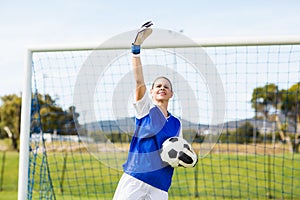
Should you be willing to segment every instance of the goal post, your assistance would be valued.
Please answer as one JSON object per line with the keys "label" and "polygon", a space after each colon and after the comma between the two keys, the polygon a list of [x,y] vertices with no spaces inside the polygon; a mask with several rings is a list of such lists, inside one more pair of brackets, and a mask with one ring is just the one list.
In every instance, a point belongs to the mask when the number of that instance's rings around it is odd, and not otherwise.
{"label": "goal post", "polygon": [[[188,198],[235,198],[239,199],[272,197],[277,198],[299,198],[299,154],[286,145],[282,135],[290,139],[288,144],[297,146],[297,118],[300,114],[296,107],[300,100],[297,95],[300,90],[300,37],[247,38],[199,40],[194,42],[179,34],[163,30],[162,34],[171,34],[176,38],[161,44],[154,39],[143,46],[142,59],[147,87],[148,89],[154,77],[162,74],[170,78],[175,88],[174,96],[170,103],[170,112],[182,120],[184,137],[192,144],[199,156],[199,162],[195,169],[175,169],[172,186],[169,193],[171,197]],[[134,111],[131,106],[134,82],[132,78],[130,49],[126,39],[131,31],[122,36],[113,38],[99,46],[88,45],[30,48],[27,52],[22,98],[18,195],[18,200],[29,199],[55,199],[76,197],[94,199],[107,199],[112,197],[122,171],[122,165],[126,158],[134,124]],[[279,131],[277,119],[282,125]]]}
{"label": "goal post", "polygon": [[26,54],[26,61],[24,69],[24,77],[22,97],[22,102],[20,132],[20,149],[19,162],[18,195],[18,199],[21,200],[27,199],[28,185],[28,179],[29,157],[29,139],[30,135],[29,133],[30,127],[31,99],[32,87],[31,83],[32,75],[32,53],[29,49]]}

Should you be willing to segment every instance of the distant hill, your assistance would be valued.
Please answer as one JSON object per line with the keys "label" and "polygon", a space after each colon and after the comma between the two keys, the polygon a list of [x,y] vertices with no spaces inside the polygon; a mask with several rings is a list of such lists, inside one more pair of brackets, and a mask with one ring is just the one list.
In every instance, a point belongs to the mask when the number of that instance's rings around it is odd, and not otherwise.
{"label": "distant hill", "polygon": [[[262,119],[258,119],[250,118],[248,119],[243,119],[236,121],[229,121],[214,127],[210,126],[207,124],[198,124],[190,122],[186,120],[181,120],[183,128],[184,129],[198,130],[198,132],[202,132],[210,128],[223,127],[223,130],[232,130],[236,129],[241,126],[247,122],[251,123],[253,127],[258,129],[259,130],[264,128],[266,130],[274,130],[277,128],[275,122],[266,121],[265,123]],[[91,131],[98,131],[115,133],[128,132],[132,132],[134,131],[135,123],[135,118],[133,117],[127,118],[125,118],[117,120],[108,120],[96,122],[88,123],[84,125],[84,129]],[[292,122],[290,120],[289,123],[288,132],[295,132],[295,127],[294,127]],[[281,120],[284,122],[284,119]]]}
{"label": "distant hill", "polygon": [[[85,129],[91,131],[100,130],[104,132],[116,132],[133,131],[135,126],[135,118],[133,117],[129,117],[131,118],[125,118],[117,120],[108,120],[96,122],[88,123],[84,125]],[[186,120],[181,120],[181,121],[183,128],[194,129],[206,129],[210,126],[203,124],[198,124],[190,122]]]}

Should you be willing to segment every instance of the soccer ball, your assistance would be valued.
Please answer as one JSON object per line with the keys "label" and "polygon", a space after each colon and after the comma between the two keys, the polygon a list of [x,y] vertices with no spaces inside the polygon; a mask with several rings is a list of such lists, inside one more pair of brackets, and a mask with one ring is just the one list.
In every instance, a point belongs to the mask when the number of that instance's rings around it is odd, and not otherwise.
{"label": "soccer ball", "polygon": [[184,148],[186,148],[190,151],[191,147],[189,143],[184,139],[181,137],[170,137],[172,138],[168,138],[162,145],[162,148],[160,154],[162,161],[163,161],[174,167],[174,168],[179,166],[179,157],[182,153]]}

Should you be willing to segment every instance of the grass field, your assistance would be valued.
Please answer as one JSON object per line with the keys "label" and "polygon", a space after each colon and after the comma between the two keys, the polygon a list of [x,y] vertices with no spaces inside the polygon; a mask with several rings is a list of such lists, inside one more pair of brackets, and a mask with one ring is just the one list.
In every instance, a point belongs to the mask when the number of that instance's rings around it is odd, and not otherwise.
{"label": "grass field", "polygon": [[[0,166],[2,171],[3,169],[3,174],[0,175],[1,179],[1,185],[0,200],[15,200],[17,199],[18,181],[18,164],[19,154],[16,152],[0,152]],[[3,160],[4,158],[3,156],[5,156],[5,161]],[[3,163],[5,164],[3,167]]]}
{"label": "grass field", "polygon": [[[268,197],[276,199],[300,199],[300,155],[286,152],[282,152],[264,155],[264,151],[254,154],[236,153],[231,150],[237,148],[243,149],[245,145],[238,147],[227,148],[231,153],[224,152],[224,149],[217,149],[211,154],[200,160],[196,167],[192,169],[176,168],[174,176],[172,186],[169,193],[171,199],[265,199]],[[34,188],[32,193],[34,198],[44,197],[50,194],[49,186],[50,182],[48,175],[50,171],[53,190],[57,199],[111,199],[117,183],[122,172],[108,167],[104,165],[88,153],[82,153],[78,152],[69,153],[67,158],[65,152],[53,152],[48,154],[47,160],[41,155],[36,156],[32,162],[36,165],[36,170],[30,171],[31,179],[34,175],[35,182],[31,184]],[[2,189],[0,196],[1,200],[17,199],[18,152],[6,152]],[[115,157],[115,154],[105,153],[105,158]],[[0,156],[0,166],[2,166],[2,162],[3,152]],[[247,151],[252,151],[251,146],[249,146]],[[63,161],[67,161],[65,166]]]}

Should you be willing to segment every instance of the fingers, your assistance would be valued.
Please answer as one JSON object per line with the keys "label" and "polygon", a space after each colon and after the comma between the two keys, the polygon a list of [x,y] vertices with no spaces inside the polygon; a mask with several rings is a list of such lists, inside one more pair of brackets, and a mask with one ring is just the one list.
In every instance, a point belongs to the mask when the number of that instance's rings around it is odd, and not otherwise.
{"label": "fingers", "polygon": [[141,28],[145,27],[148,28],[152,26],[153,24],[153,22],[151,21],[149,21],[145,23],[141,26]]}
{"label": "fingers", "polygon": [[190,168],[195,166],[198,160],[198,158],[196,154],[191,150],[186,148],[185,147],[181,153],[180,151],[180,154],[178,158],[179,160],[179,164],[184,167]]}
{"label": "fingers", "polygon": [[136,47],[137,46],[140,46],[148,36],[152,33],[152,29],[150,28],[153,24],[152,21],[149,21],[142,25],[142,26],[137,32],[134,40],[132,44],[135,46],[135,47],[132,48],[132,53],[135,54],[139,54],[140,52],[140,47]]}
{"label": "fingers", "polygon": [[179,160],[180,160],[187,164],[192,164],[193,162],[193,157],[194,157],[192,152],[188,150],[185,148],[184,147],[183,152],[182,150],[179,154]]}

